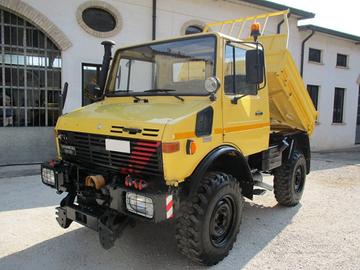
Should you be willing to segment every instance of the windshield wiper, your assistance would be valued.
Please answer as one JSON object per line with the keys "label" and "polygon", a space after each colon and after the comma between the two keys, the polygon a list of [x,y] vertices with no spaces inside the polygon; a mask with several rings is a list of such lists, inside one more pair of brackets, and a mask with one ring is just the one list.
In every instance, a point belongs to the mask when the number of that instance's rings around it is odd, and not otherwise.
{"label": "windshield wiper", "polygon": [[[134,102],[136,103],[142,101],[144,101],[144,103],[148,103],[148,99],[144,98],[141,98],[137,96],[133,95],[127,95],[129,96],[133,98],[134,98]],[[130,93],[134,91],[122,90],[117,90],[112,93],[109,94],[112,96],[121,96],[116,93]]]}
{"label": "windshield wiper", "polygon": [[172,92],[177,90],[174,89],[170,89],[160,88],[157,88],[153,89],[146,90],[143,92]]}
{"label": "windshield wiper", "polygon": [[137,103],[141,101],[145,102],[143,103],[148,103],[148,99],[144,98],[140,98],[136,96],[132,95],[129,95],[134,98],[134,102]]}
{"label": "windshield wiper", "polygon": [[[174,89],[169,89],[161,88],[157,88],[155,89],[151,89],[143,91],[146,92],[163,92],[165,93],[177,91]],[[180,100],[183,102],[184,102],[184,99],[181,97],[177,95],[171,95]]]}

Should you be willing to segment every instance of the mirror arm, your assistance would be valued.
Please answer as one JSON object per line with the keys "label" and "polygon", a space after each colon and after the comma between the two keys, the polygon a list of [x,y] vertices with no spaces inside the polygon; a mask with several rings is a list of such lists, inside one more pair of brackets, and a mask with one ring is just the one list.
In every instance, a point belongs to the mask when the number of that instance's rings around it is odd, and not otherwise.
{"label": "mirror arm", "polygon": [[65,105],[66,97],[67,99],[68,86],[68,82],[65,82],[62,93],[59,96],[59,103],[60,101],[59,108],[59,115],[62,115],[63,114],[63,110]]}

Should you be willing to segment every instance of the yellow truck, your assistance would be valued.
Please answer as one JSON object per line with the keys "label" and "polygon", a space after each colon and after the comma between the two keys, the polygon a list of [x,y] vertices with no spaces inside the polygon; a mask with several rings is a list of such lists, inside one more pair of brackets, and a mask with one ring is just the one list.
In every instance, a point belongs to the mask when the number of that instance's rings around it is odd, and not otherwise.
{"label": "yellow truck", "polygon": [[[173,221],[176,228],[175,236],[179,251],[194,261],[207,265],[216,264],[230,252],[238,234],[244,207],[244,197],[251,199],[267,190],[273,191],[279,204],[289,206],[298,204],[303,194],[306,176],[310,170],[310,152],[309,137],[313,131],[317,114],[287,47],[288,33],[268,34],[265,30],[268,20],[277,17],[284,18],[287,26],[287,11],[208,24],[202,33],[121,48],[111,57],[112,42],[103,42],[105,51],[99,85],[88,85],[87,94],[95,102],[59,117],[55,130],[58,155],[56,159],[42,165],[41,170],[43,183],[66,195],[57,208],[57,222],[66,229],[73,220],[98,232],[101,245],[107,249],[111,247],[127,225],[134,225],[138,221],[162,222]],[[273,186],[262,181],[263,174],[273,175]]]}

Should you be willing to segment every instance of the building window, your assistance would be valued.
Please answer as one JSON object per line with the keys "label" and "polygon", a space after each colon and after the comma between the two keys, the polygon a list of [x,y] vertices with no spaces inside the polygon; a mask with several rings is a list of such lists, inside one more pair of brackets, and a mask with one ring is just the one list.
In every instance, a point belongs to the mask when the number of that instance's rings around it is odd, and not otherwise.
{"label": "building window", "polygon": [[1,63],[0,68],[0,126],[9,127],[55,126],[58,117],[59,107],[59,97],[61,86],[61,52],[49,38],[49,37],[30,23],[19,17],[7,11],[0,10],[0,59]]}
{"label": "building window", "polygon": [[339,87],[335,88],[334,102],[333,113],[333,123],[343,123],[343,115],[344,101],[345,89],[343,88],[337,88]]}
{"label": "building window", "polygon": [[322,58],[321,57],[322,51],[318,49],[310,48],[309,49],[309,56],[308,60],[311,62],[321,63]]}
{"label": "building window", "polygon": [[86,2],[79,6],[77,10],[76,16],[78,24],[88,33],[92,35],[100,38],[104,38],[113,36],[119,32],[121,28],[122,23],[122,19],[120,14],[116,8],[104,1],[91,0]]}
{"label": "building window", "polygon": [[203,32],[203,28],[200,26],[195,25],[191,25],[187,27],[185,31],[185,35],[194,34]]}
{"label": "building window", "polygon": [[82,18],[86,25],[92,29],[96,31],[103,32],[108,32],[113,30],[116,26],[116,21],[113,15],[107,11],[99,8],[88,8],[84,10],[82,14]]}
{"label": "building window", "polygon": [[83,63],[82,66],[82,106],[85,106],[92,103],[90,99],[86,96],[86,92],[85,91],[88,85],[93,83],[94,84],[98,84],[100,74],[101,66],[100,64],[93,64]]}
{"label": "building window", "polygon": [[189,20],[183,24],[180,30],[180,34],[182,35],[186,35],[193,34],[202,33],[204,28],[206,24],[205,22],[198,20]]}
{"label": "building window", "polygon": [[337,54],[337,59],[336,66],[339,67],[347,67],[348,65],[348,56],[343,54]]}
{"label": "building window", "polygon": [[307,89],[309,94],[311,98],[315,108],[316,108],[317,111],[318,107],[318,98],[319,86],[317,85],[307,85]]}

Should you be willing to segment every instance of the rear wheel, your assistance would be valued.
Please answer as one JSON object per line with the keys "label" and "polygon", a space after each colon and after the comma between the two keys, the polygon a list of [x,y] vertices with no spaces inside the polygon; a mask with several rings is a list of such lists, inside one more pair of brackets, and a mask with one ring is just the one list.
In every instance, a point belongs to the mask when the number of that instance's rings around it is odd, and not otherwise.
{"label": "rear wheel", "polygon": [[205,265],[213,265],[217,263],[227,256],[235,241],[239,230],[244,205],[244,201],[238,181],[233,176],[220,172],[210,172],[201,180],[201,184],[196,193],[184,206],[182,216],[178,218],[176,228],[176,234],[177,244],[179,251],[192,260]]}
{"label": "rear wheel", "polygon": [[304,189],[306,177],[306,161],[303,154],[298,152],[294,152],[291,158],[279,168],[274,171],[274,189],[275,197],[279,204],[286,206],[294,206],[298,204],[302,196]]}

